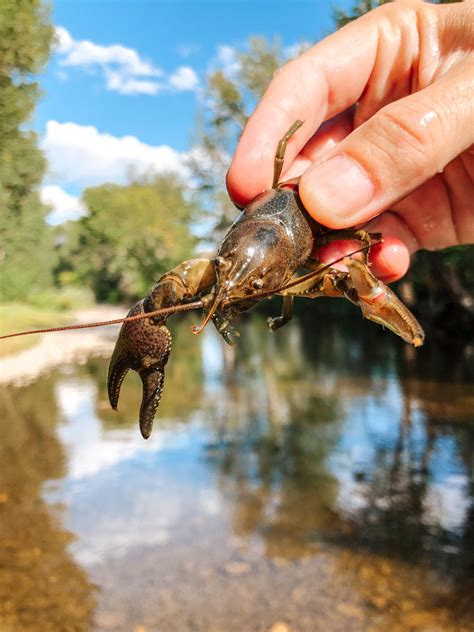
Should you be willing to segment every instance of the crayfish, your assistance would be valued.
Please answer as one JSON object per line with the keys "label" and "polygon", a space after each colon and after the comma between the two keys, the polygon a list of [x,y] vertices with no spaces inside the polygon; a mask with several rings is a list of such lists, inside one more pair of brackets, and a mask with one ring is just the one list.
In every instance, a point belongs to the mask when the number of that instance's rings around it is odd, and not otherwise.
{"label": "crayfish", "polygon": [[[171,350],[172,338],[166,322],[172,307],[182,305],[197,298],[204,311],[203,323],[193,331],[199,334],[210,320],[226,341],[231,344],[235,333],[231,324],[239,313],[249,309],[262,299],[274,295],[283,296],[283,309],[280,317],[268,319],[270,330],[277,330],[291,319],[293,297],[315,298],[322,296],[345,297],[361,309],[363,316],[390,329],[408,343],[419,346],[423,343],[424,333],[414,316],[389,288],[371,273],[368,263],[368,254],[371,243],[381,237],[358,229],[332,230],[316,223],[305,210],[299,196],[297,179],[279,183],[287,143],[303,122],[297,120],[280,141],[276,150],[272,188],[259,195],[244,209],[226,234],[215,259],[192,259],[181,263],[161,277],[145,297],[132,307],[128,316],[150,313],[150,317],[124,322],[110,362],[108,374],[108,393],[112,408],[117,408],[121,385],[129,369],[137,371],[144,385],[139,417],[140,430],[144,438],[149,438],[163,389],[165,369]],[[360,258],[347,257],[343,259],[345,270],[321,263],[310,256],[315,249],[332,241],[349,239],[361,241]]]}

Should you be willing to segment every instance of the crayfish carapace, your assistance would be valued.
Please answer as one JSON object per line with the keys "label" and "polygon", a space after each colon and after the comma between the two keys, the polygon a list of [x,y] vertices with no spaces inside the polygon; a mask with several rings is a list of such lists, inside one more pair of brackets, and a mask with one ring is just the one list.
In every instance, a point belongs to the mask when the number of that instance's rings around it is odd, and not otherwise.
{"label": "crayfish carapace", "polygon": [[[279,142],[275,157],[273,187],[255,198],[241,213],[226,235],[215,259],[192,259],[181,263],[161,277],[146,296],[133,307],[129,314],[148,313],[182,304],[199,297],[204,308],[204,317],[201,326],[193,329],[198,334],[210,319],[227,342],[232,343],[232,322],[239,313],[248,309],[264,298],[274,295],[283,296],[283,310],[281,317],[269,319],[269,327],[275,331],[291,318],[293,297],[315,298],[321,296],[345,297],[360,308],[365,317],[385,326],[414,346],[423,344],[424,333],[417,320],[389,288],[372,274],[368,265],[368,253],[372,240],[381,236],[354,229],[332,230],[318,224],[306,212],[299,197],[297,180],[279,183],[287,143],[303,122],[297,121]],[[138,371],[143,383],[143,395],[139,417],[140,429],[144,439],[149,437],[163,389],[165,367],[171,350],[171,334],[165,325],[168,313],[123,324],[110,363],[108,375],[108,390],[110,403],[116,410],[121,385],[129,368]],[[344,271],[310,258],[315,249],[332,241],[349,239],[361,241],[361,259],[348,257],[343,260]]]}

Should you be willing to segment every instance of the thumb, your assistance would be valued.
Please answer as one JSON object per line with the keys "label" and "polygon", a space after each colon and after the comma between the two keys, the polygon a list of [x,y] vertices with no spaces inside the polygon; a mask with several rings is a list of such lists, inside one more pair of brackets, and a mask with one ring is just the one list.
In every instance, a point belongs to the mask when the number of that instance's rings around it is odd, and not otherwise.
{"label": "thumb", "polygon": [[344,228],[365,222],[406,196],[436,173],[442,171],[446,165],[474,142],[473,113],[474,65],[467,59],[433,84],[418,92],[382,108],[306,171],[301,178],[299,192],[305,208],[319,222],[331,228]]}

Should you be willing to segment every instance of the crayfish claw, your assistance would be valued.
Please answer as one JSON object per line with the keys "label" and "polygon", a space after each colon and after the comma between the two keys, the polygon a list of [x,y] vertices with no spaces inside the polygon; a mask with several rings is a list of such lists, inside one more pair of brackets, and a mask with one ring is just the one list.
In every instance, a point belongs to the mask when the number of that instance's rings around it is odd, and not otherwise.
{"label": "crayfish claw", "polygon": [[123,355],[116,354],[117,346],[116,348],[109,365],[108,378],[108,395],[110,404],[113,409],[117,411],[118,402],[120,393],[120,389],[123,381],[130,368],[127,357]]}
{"label": "crayfish claw", "polygon": [[[123,323],[109,366],[108,375],[108,394],[110,403],[113,409],[117,409],[121,385],[127,373],[131,369],[139,373],[143,386],[143,394],[139,421],[141,433],[145,439],[149,437],[152,429],[153,419],[159,404],[163,388],[164,378],[164,369],[169,357],[172,341],[171,333],[164,324],[155,324],[150,317]],[[128,316],[132,316],[145,313],[144,306],[144,301],[140,301],[131,308]]]}
{"label": "crayfish claw", "polygon": [[152,430],[154,417],[160,401],[163,389],[164,379],[164,371],[156,367],[150,367],[140,371],[139,373],[143,386],[143,393],[139,417],[139,424],[141,433],[144,439],[148,439]]}
{"label": "crayfish claw", "polygon": [[349,257],[343,260],[348,269],[352,287],[347,288],[345,295],[359,306],[365,318],[377,323],[391,330],[405,341],[416,347],[422,346],[424,339],[424,332],[415,317],[390,288],[372,274],[367,265]]}

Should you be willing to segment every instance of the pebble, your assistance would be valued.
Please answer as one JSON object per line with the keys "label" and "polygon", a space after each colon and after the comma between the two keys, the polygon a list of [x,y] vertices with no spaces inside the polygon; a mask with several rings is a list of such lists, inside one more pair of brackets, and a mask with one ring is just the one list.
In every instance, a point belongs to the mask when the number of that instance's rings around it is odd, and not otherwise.
{"label": "pebble", "polygon": [[282,557],[277,557],[273,558],[272,563],[275,568],[283,568],[289,565],[289,561],[286,559]]}
{"label": "pebble", "polygon": [[250,572],[251,566],[245,562],[233,561],[227,563],[224,568],[227,575],[234,576],[238,576],[246,574]]}
{"label": "pebble", "polygon": [[385,562],[381,562],[380,567],[381,572],[385,575],[391,575],[393,570],[391,565],[389,563]]}
{"label": "pebble", "polygon": [[291,593],[291,600],[298,603],[299,602],[303,601],[305,596],[305,588],[304,586],[301,586],[294,588]]}
{"label": "pebble", "polygon": [[403,624],[409,627],[417,628],[423,626],[433,623],[436,619],[433,615],[433,613],[428,611],[416,611],[418,612],[408,613],[402,616],[402,620]]}
{"label": "pebble", "polygon": [[116,629],[123,623],[122,618],[118,613],[107,611],[100,613],[96,615],[96,622],[99,627],[106,629]]}
{"label": "pebble", "polygon": [[371,579],[373,575],[373,570],[369,568],[366,566],[362,566],[359,571],[361,579],[367,581]]}
{"label": "pebble", "polygon": [[388,602],[386,598],[381,596],[373,596],[369,598],[369,603],[373,606],[379,610],[384,610],[387,608]]}
{"label": "pebble", "polygon": [[282,622],[275,622],[268,630],[268,632],[291,632],[291,629],[286,623]]}
{"label": "pebble", "polygon": [[360,620],[364,619],[364,613],[362,609],[356,606],[349,604],[342,603],[337,605],[337,610],[343,615],[351,618]]}

